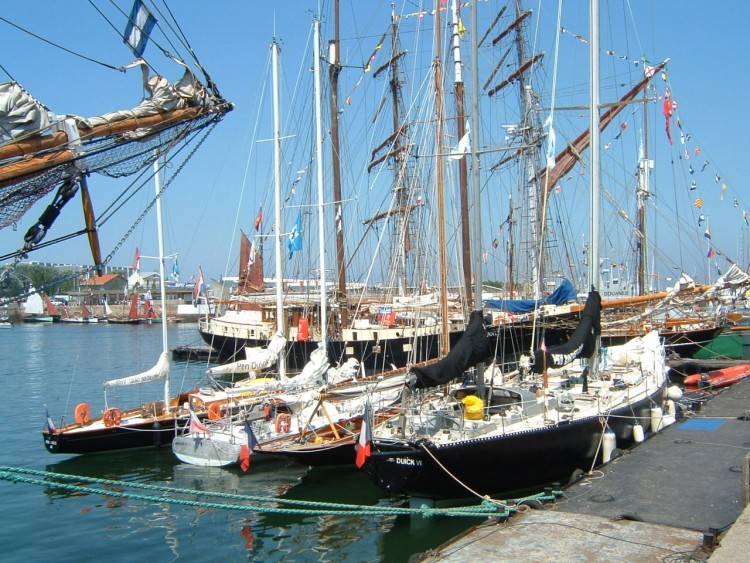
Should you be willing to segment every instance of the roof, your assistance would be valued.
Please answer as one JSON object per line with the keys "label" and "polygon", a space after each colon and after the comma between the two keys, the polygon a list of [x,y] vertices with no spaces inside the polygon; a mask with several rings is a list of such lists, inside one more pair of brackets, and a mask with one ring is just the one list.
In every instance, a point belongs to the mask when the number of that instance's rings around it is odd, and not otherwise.
{"label": "roof", "polygon": [[90,277],[83,281],[83,285],[105,285],[117,279],[125,280],[124,276],[121,274],[107,274],[100,276],[94,276]]}

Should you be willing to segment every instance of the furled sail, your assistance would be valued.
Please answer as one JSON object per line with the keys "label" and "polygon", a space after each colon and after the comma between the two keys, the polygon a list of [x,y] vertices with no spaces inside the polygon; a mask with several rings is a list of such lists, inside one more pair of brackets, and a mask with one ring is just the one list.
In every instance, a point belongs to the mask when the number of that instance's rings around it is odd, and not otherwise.
{"label": "furled sail", "polygon": [[245,347],[246,359],[213,367],[206,372],[215,375],[238,373],[248,373],[268,368],[275,364],[278,359],[279,354],[284,348],[286,344],[286,338],[277,332],[266,347]]}
{"label": "furled sail", "polygon": [[412,368],[412,374],[416,378],[411,386],[415,388],[425,388],[434,387],[448,382],[461,376],[469,368],[485,360],[490,356],[490,352],[482,311],[472,311],[469,323],[464,333],[457,343],[444,358],[433,364]]}
{"label": "furled sail", "polygon": [[490,299],[484,301],[485,305],[491,308],[497,309],[513,313],[519,313],[532,311],[542,305],[562,305],[568,302],[576,299],[577,295],[572,283],[564,278],[560,285],[556,288],[554,292],[544,299],[535,300],[525,299]]}
{"label": "furled sail", "polygon": [[594,353],[596,344],[596,338],[601,332],[601,297],[597,291],[592,290],[589,294],[578,325],[568,342],[555,346],[551,346],[547,349],[543,348],[535,351],[532,358],[522,357],[521,366],[531,369],[534,373],[543,373],[545,369],[561,367],[578,358],[590,357]]}
{"label": "furled sail", "polygon": [[170,366],[167,351],[161,353],[157,362],[153,367],[148,370],[132,376],[106,381],[104,384],[105,389],[111,387],[120,386],[124,386],[142,383],[166,377],[169,372]]}

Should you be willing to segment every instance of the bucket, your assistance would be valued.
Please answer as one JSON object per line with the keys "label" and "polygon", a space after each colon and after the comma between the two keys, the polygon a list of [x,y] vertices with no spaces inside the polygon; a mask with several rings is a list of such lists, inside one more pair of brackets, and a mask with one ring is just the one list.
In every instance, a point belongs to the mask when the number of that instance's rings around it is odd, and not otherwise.
{"label": "bucket", "polygon": [[608,463],[611,459],[612,453],[616,447],[616,438],[615,433],[608,429],[604,432],[603,436],[602,451],[603,463]]}
{"label": "bucket", "polygon": [[651,409],[651,428],[652,432],[656,432],[660,431],[663,427],[663,412],[660,406],[656,406]]}
{"label": "bucket", "polygon": [[633,437],[635,443],[642,443],[645,439],[645,435],[643,427],[639,422],[636,422],[633,427]]}
{"label": "bucket", "polygon": [[468,395],[461,400],[465,408],[465,419],[470,420],[481,420],[483,417],[483,401],[478,397],[474,395]]}

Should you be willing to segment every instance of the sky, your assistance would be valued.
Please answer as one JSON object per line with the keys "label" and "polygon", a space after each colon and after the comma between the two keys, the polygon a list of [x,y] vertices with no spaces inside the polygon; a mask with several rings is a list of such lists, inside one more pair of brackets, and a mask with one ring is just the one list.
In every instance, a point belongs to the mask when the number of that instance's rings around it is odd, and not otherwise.
{"label": "sky", "polygon": [[[290,230],[297,213],[316,213],[294,190],[296,183],[315,193],[314,163],[309,149],[292,149],[312,126],[312,98],[304,89],[311,84],[311,27],[314,14],[320,16],[324,46],[332,36],[332,3],[301,0],[259,2],[182,0],[167,3],[192,49],[225,98],[236,105],[186,165],[164,196],[166,254],[176,253],[182,282],[190,282],[201,267],[206,278],[236,276],[240,229],[252,235],[258,212],[262,207],[266,234],[273,214],[273,183],[271,166],[270,45],[274,37],[281,46],[282,129],[285,134],[284,193],[292,198],[284,214],[285,231]],[[726,268],[724,260],[705,260],[710,247],[746,267],[750,254],[742,211],[750,209],[743,169],[748,150],[744,139],[750,123],[743,101],[750,90],[746,21],[750,21],[750,3],[739,1],[712,3],[684,0],[609,2],[601,9],[601,47],[616,54],[602,56],[602,73],[618,75],[601,90],[603,101],[639,78],[641,56],[653,63],[669,58],[668,80],[655,79],[654,95],[663,96],[667,86],[678,105],[671,122],[672,145],[667,144],[660,97],[652,106],[650,141],[655,162],[654,180],[664,194],[659,202],[665,218],[653,225],[653,235],[666,245],[659,255],[670,264],[654,275],[668,279],[679,267],[698,277]],[[142,94],[139,72],[111,70],[98,62],[120,68],[134,58],[118,36],[124,22],[132,1],[36,0],[32,11],[25,3],[3,4],[0,39],[5,46],[0,69],[1,81],[16,80],[55,113],[93,116],[139,104]],[[391,1],[341,0],[341,41],[340,116],[347,159],[344,164],[345,216],[353,231],[346,241],[350,250],[367,238],[359,218],[381,207],[388,198],[378,192],[387,174],[366,174],[367,154],[384,138],[381,130],[369,125],[385,85],[366,77],[362,68],[390,23]],[[528,2],[535,13],[529,40],[544,53],[545,88],[557,72],[557,107],[567,107],[586,94],[588,71],[588,1],[563,1],[558,59],[554,58],[558,1]],[[394,5],[409,32],[401,39],[416,61],[406,72],[411,80],[406,93],[416,99],[425,85],[416,78],[429,70],[433,15],[416,15],[432,3],[397,0]],[[145,187],[99,231],[104,256],[116,247],[153,196],[153,188]],[[153,212],[135,228],[112,259],[111,265],[130,266],[137,246],[142,256],[157,255]],[[81,238],[33,253],[29,259],[62,263],[90,263],[88,244]],[[500,205],[485,217],[489,228],[482,245],[492,255],[484,277],[502,280],[505,264],[491,243],[503,235],[498,225],[508,212]],[[51,194],[35,205],[16,226],[0,230],[0,245],[3,255],[21,246],[24,234],[51,200]],[[702,213],[706,217],[697,228],[711,233],[684,252],[676,243],[679,236],[665,226],[677,215],[694,225]],[[89,180],[95,210],[104,209],[129,182],[94,177]],[[76,199],[67,205],[49,238],[81,228],[81,207]],[[146,47],[145,58],[171,81],[182,74],[152,42]],[[588,126],[582,111],[567,115],[559,109],[558,150],[562,148],[564,127]],[[479,1],[480,31],[505,2]],[[500,107],[482,120],[483,135],[499,134]],[[587,231],[571,219],[572,236],[584,240]],[[157,270],[156,260],[141,258],[142,270]],[[565,203],[573,209],[587,205],[577,197]],[[699,195],[705,206],[699,210],[690,204]],[[415,116],[422,115],[419,103],[409,102]],[[479,60],[497,57],[497,52],[484,51]],[[603,135],[602,144],[615,141],[613,133]],[[368,267],[361,264],[355,276],[364,277]],[[698,190],[687,189],[693,179],[700,179]],[[613,241],[605,254],[621,252]],[[469,27],[469,7],[464,6],[463,19]],[[296,276],[313,268],[297,265]],[[630,119],[627,134],[638,129]],[[689,201],[680,208],[676,195]],[[163,31],[156,30],[153,41],[158,42]],[[150,4],[164,10],[162,0]],[[680,132],[690,137],[683,145]],[[468,56],[468,34],[463,41]],[[331,177],[326,163],[325,182]],[[701,176],[697,170],[709,161]],[[325,134],[325,151],[331,150]]]}

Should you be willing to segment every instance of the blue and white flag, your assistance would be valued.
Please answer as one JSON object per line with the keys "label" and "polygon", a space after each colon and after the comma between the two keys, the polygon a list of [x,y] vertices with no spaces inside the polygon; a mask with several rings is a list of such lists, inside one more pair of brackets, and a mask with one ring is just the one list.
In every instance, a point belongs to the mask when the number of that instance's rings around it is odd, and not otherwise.
{"label": "blue and white flag", "polygon": [[137,57],[142,57],[151,32],[157,20],[151,13],[145,5],[142,0],[135,0],[131,12],[124,34],[124,42],[129,45]]}
{"label": "blue and white flag", "polygon": [[303,246],[302,244],[301,229],[301,212],[299,212],[295,223],[288,237],[288,246],[290,254],[291,259],[293,252],[297,251],[302,250]]}

